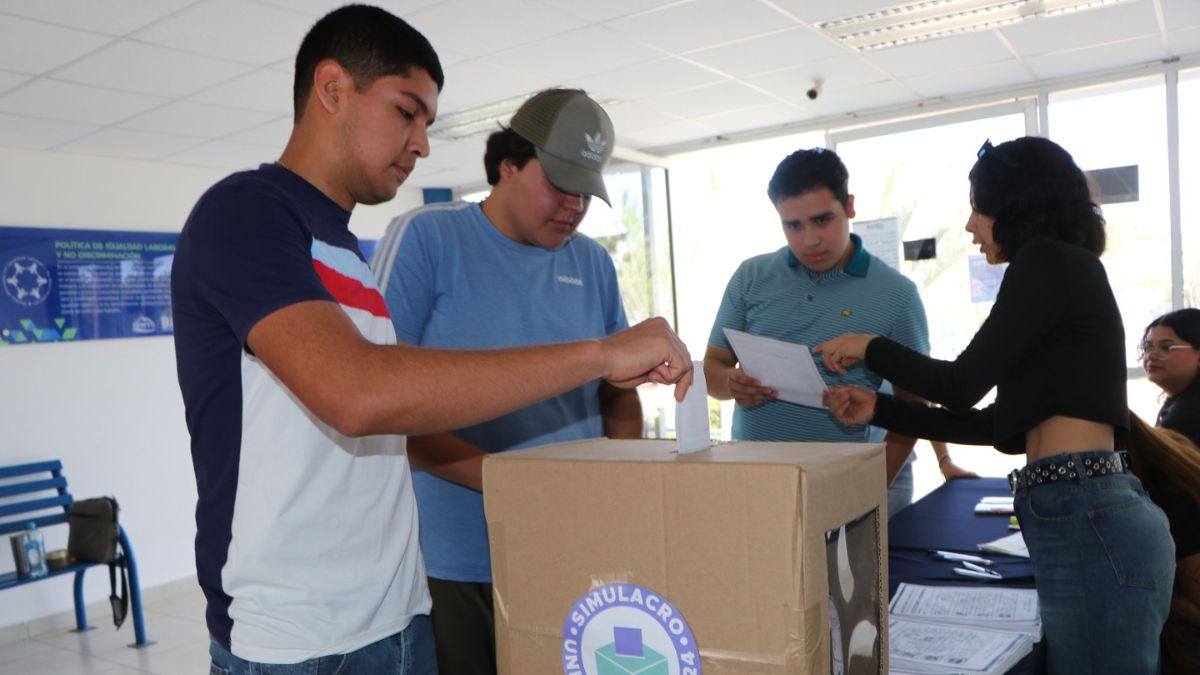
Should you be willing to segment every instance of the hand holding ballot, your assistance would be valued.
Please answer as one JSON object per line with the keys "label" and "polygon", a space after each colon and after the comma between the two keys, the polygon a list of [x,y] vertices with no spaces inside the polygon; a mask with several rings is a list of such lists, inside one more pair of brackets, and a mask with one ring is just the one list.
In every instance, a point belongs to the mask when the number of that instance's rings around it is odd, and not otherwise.
{"label": "hand holding ballot", "polygon": [[749,375],[744,369],[734,368],[729,371],[728,382],[729,391],[736,404],[746,407],[756,406],[768,400],[778,398],[779,394],[778,390],[765,386],[757,379]]}
{"label": "hand holding ballot", "polygon": [[675,401],[682,401],[692,382],[692,360],[686,347],[666,321],[660,317],[654,317],[599,341],[603,349],[608,366],[604,380],[619,388],[633,388],[648,381],[664,385],[675,384]]}
{"label": "hand holding ballot", "polygon": [[756,405],[772,398],[812,407],[822,407],[822,395],[826,387],[806,346],[751,334],[725,327],[724,331],[741,366],[741,372],[735,371],[729,375],[729,391],[740,405]]}

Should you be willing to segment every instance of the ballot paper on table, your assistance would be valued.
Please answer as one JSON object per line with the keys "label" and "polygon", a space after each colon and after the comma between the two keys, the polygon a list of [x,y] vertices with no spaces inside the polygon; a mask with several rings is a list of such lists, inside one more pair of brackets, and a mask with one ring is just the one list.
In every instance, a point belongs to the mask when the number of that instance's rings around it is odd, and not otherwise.
{"label": "ballot paper on table", "polygon": [[724,331],[740,364],[742,370],[765,386],[777,390],[781,400],[811,407],[823,407],[822,394],[827,388],[817,369],[808,346],[796,344],[754,335],[725,327]]}
{"label": "ballot paper on table", "polygon": [[889,614],[894,617],[921,621],[950,623],[956,625],[971,625],[994,629],[1013,630],[1026,633],[1037,639],[1041,637],[1041,623],[1036,589],[991,587],[978,585],[960,586],[929,586],[902,582],[893,595],[889,607]]}
{"label": "ballot paper on table", "polygon": [[998,630],[975,626],[928,622],[892,616],[889,620],[888,640],[890,673],[903,673],[998,675],[1006,672],[1033,650],[1035,639],[1027,634],[1015,631]]}
{"label": "ballot paper on table", "polygon": [[929,586],[901,583],[889,604],[889,672],[894,675],[914,673],[929,674],[989,675],[1005,673],[1029,653],[1042,634],[1036,590],[979,586]]}

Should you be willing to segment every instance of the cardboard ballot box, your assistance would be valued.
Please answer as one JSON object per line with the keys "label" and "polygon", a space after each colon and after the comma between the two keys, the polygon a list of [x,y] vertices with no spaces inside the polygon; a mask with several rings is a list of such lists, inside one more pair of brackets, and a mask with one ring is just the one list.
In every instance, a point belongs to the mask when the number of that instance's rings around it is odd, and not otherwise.
{"label": "cardboard ballot box", "polygon": [[882,444],[769,443],[737,442],[686,455],[676,454],[674,441],[625,441],[598,439],[488,456],[484,465],[484,500],[491,547],[499,672],[510,675],[698,675],[702,673],[886,673],[886,505]]}

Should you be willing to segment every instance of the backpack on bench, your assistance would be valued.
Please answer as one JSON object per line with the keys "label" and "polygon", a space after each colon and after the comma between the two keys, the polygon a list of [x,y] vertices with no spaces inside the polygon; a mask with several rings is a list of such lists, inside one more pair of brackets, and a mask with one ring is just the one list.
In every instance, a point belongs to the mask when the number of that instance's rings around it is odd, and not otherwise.
{"label": "backpack on bench", "polygon": [[[77,560],[108,564],[110,580],[110,603],[112,607],[114,622],[117,628],[121,626],[128,612],[128,572],[125,556],[117,557],[119,534],[118,520],[119,506],[114,497],[101,497],[75,501],[71,506],[68,517],[69,527],[68,556]],[[116,591],[118,568],[120,569],[121,595],[117,596]]]}

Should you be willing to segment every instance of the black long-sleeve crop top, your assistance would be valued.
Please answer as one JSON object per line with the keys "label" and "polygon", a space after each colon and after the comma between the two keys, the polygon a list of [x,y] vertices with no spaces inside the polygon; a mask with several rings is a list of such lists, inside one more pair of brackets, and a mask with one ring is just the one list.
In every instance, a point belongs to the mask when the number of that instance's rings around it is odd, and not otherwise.
{"label": "black long-sleeve crop top", "polygon": [[[866,351],[866,365],[896,385],[944,407],[935,408],[882,395],[877,398],[873,424],[911,436],[968,444],[991,445],[1008,454],[1025,453],[1025,432],[1052,416],[1067,416],[1113,425],[1116,429],[1128,430],[1123,324],[1103,266],[1098,257],[1084,248],[1039,235],[1024,243],[1010,263],[989,316],[963,352],[953,362],[929,358],[885,338],[872,339]],[[980,411],[972,408],[993,387],[998,388],[995,402]]]}

